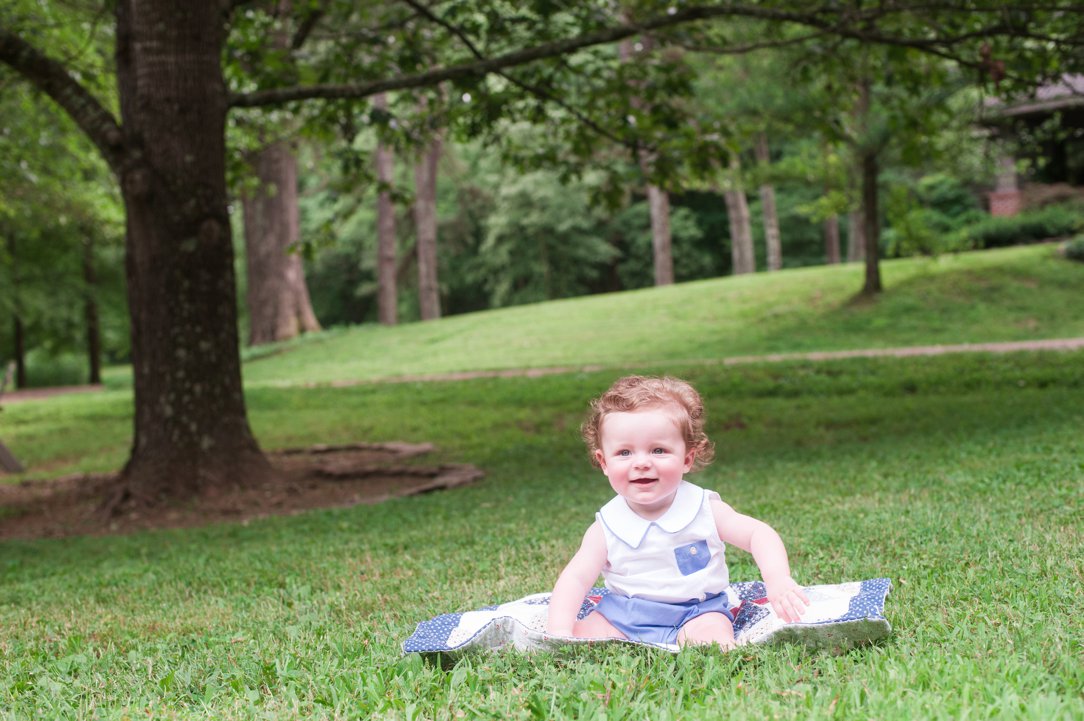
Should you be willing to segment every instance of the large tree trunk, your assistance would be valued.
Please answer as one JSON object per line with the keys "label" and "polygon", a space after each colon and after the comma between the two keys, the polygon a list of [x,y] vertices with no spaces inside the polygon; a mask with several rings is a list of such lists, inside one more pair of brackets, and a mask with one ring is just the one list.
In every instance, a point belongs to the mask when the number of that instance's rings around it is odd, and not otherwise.
{"label": "large tree trunk", "polygon": [[88,233],[84,243],[82,264],[84,284],[84,318],[88,367],[88,383],[93,384],[101,384],[101,342],[99,316],[96,296],[97,290],[97,280],[94,263],[94,247],[93,236]]}
{"label": "large tree trunk", "polygon": [[225,124],[227,96],[220,66],[224,33],[220,4],[177,0],[117,2],[117,75],[127,160],[118,169],[127,216],[126,269],[131,326],[135,405],[133,447],[122,477],[127,498],[151,504],[169,498],[187,498],[210,488],[251,483],[271,470],[248,426],[243,394],[237,330],[235,273],[225,176]]}
{"label": "large tree trunk", "polygon": [[247,281],[246,301],[250,320],[250,344],[254,346],[293,338],[301,333],[319,331],[320,326],[312,309],[300,256],[295,249],[300,237],[297,182],[297,163],[294,150],[287,142],[277,142],[268,145],[255,153],[251,160],[258,180],[258,187],[242,195],[246,255]]}
{"label": "large tree trunk", "polygon": [[[381,324],[394,326],[397,322],[398,295],[396,277],[397,265],[396,252],[396,225],[394,204],[389,190],[382,189],[378,192],[377,205],[377,247],[378,317]],[[383,143],[378,143],[375,151],[376,179],[383,189],[389,187],[394,182],[394,154],[392,148]],[[388,108],[386,94],[381,93],[373,98],[374,107],[384,110]]]}
{"label": "large tree trunk", "polygon": [[[782,269],[781,239],[774,187],[768,183],[762,183],[759,188],[765,235],[767,270],[776,271]],[[757,135],[755,147],[755,152],[758,163],[762,168],[766,168],[770,163],[770,153],[766,133],[760,131]]]}
{"label": "large tree trunk", "polygon": [[838,215],[833,215],[824,220],[823,227],[826,260],[828,264],[839,264],[841,261],[841,255],[839,219]]}
{"label": "large tree trunk", "polygon": [[416,192],[415,207],[415,220],[417,239],[417,253],[420,313],[422,321],[440,318],[440,305],[437,264],[437,225],[436,192],[438,163],[442,147],[441,137],[435,136],[415,167]]}
{"label": "large tree trunk", "polygon": [[878,182],[879,168],[876,150],[865,150],[862,157],[862,211],[864,223],[865,249],[865,278],[863,292],[867,294],[877,293],[883,290],[879,270],[879,221],[878,198]]}

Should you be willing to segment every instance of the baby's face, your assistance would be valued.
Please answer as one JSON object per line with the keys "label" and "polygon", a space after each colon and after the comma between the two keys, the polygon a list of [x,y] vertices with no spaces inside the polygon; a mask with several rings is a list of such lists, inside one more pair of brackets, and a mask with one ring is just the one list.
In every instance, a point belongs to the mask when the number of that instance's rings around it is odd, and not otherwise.
{"label": "baby's face", "polygon": [[691,469],[695,452],[687,450],[683,436],[673,415],[664,408],[650,408],[629,412],[619,412],[606,415],[601,425],[601,449],[596,451],[596,458],[615,492],[624,497],[630,508],[643,517],[653,519],[662,515],[670,506],[684,474]]}

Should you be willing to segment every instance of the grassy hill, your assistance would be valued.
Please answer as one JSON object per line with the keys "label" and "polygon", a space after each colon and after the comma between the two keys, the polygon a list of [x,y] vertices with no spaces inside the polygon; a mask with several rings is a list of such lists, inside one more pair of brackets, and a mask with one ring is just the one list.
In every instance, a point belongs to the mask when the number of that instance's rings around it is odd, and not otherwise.
{"label": "grassy hill", "polygon": [[245,368],[246,382],[255,385],[322,383],[461,371],[564,366],[642,364],[705,360],[752,354],[1084,336],[1084,315],[1079,310],[1084,291],[1084,265],[1059,258],[1051,244],[923,258],[886,261],[882,267],[887,292],[873,299],[857,297],[864,269],[858,264],[817,267],[718,279],[488,311],[387,328],[373,325],[329,332],[254,353]]}
{"label": "grassy hill", "polygon": [[[672,372],[678,360],[764,352],[1084,335],[1079,312],[1084,266],[1060,261],[1045,246],[885,264],[888,293],[870,303],[851,302],[861,270],[854,266],[785,272],[505,310],[389,329],[361,328],[305,340],[247,365],[249,418],[264,447],[360,440],[432,441],[442,459],[475,463],[488,473],[482,483],[449,492],[237,524],[113,537],[0,542],[0,718],[716,719],[1084,719],[1079,637],[1084,549],[1084,351],[689,366],[679,369],[704,393],[717,459],[692,479],[780,530],[800,583],[827,583],[885,576],[894,583],[885,612],[894,632],[884,643],[840,654],[785,646],[685,650],[677,656],[636,648],[588,647],[555,654],[478,656],[449,669],[401,654],[400,644],[419,620],[547,590],[610,490],[603,476],[589,465],[577,431],[588,401],[623,371]],[[0,437],[37,472],[117,468],[129,445],[131,393],[121,390],[8,406],[0,416]],[[279,385],[467,369],[588,363],[627,367],[547,376],[309,388]],[[758,571],[747,554],[727,552],[733,580],[755,579]]]}

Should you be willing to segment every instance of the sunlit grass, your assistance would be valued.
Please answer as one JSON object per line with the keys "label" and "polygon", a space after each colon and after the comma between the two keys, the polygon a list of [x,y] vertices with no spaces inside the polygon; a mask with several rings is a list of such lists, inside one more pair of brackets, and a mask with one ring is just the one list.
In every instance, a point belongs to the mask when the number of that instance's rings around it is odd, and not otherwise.
{"label": "sunlit grass", "polygon": [[[719,459],[697,478],[739,508],[769,520],[786,538],[796,575],[812,584],[888,575],[895,585],[886,610],[895,632],[886,643],[837,656],[789,647],[750,648],[731,655],[696,650],[674,657],[641,649],[601,648],[528,656],[513,654],[468,659],[448,670],[400,655],[399,644],[422,618],[547,590],[596,510],[611,494],[602,475],[589,466],[576,431],[586,400],[610,383],[616,372],[448,383],[372,385],[340,389],[254,389],[249,396],[253,425],[265,446],[361,439],[433,440],[442,458],[474,462],[489,473],[477,486],[382,504],[231,525],[119,537],[0,543],[0,718],[146,717],[217,718],[567,718],[676,719],[757,718],[832,719],[1084,718],[1078,623],[1081,614],[1084,352],[864,360],[685,369],[706,397]],[[129,412],[123,394],[55,399],[41,406],[63,417],[73,453],[126,433]],[[50,414],[14,405],[3,413],[32,445],[47,435]],[[736,551],[729,556],[733,578],[756,578],[753,562]]]}
{"label": "sunlit grass", "polygon": [[[1084,336],[1082,267],[1057,260],[1046,246],[884,264],[888,293],[873,302],[856,302],[859,266],[790,271],[497,311],[400,327],[339,330],[246,354],[251,426],[265,448],[362,440],[431,441],[439,460],[473,462],[488,472],[482,483],[451,492],[249,523],[101,538],[0,542],[0,718],[253,718],[960,719],[1084,719],[1080,632],[1084,543],[1084,351],[720,366],[703,360],[755,353]],[[701,650],[673,656],[632,648],[573,649],[559,654],[478,656],[447,670],[401,654],[399,645],[420,619],[547,590],[610,489],[589,465],[577,433],[586,401],[630,369],[687,376],[705,395],[718,460],[694,479],[782,531],[798,578],[816,584],[887,575],[895,585],[886,610],[894,633],[884,644],[834,656],[790,647],[751,648],[727,655]],[[130,449],[132,400],[125,369],[110,369],[105,392],[8,405],[0,415],[0,437],[36,475],[117,469]],[[589,364],[610,369],[542,377],[305,388],[303,384],[492,368]],[[728,556],[734,579],[756,578],[752,560],[736,552]]]}
{"label": "sunlit grass", "polygon": [[[712,360],[754,354],[1079,337],[1084,336],[1084,315],[1077,311],[1084,288],[1084,265],[1060,258],[1053,243],[942,256],[883,261],[882,270],[887,291],[876,299],[858,298],[864,271],[860,264],[815,267],[686,283],[668,287],[586,297],[470,314],[389,328],[373,325],[334,329],[272,346],[245,350],[245,376],[248,386],[329,383],[465,371],[523,368],[606,366]],[[130,368],[107,371],[105,383],[116,389],[130,384]]]}

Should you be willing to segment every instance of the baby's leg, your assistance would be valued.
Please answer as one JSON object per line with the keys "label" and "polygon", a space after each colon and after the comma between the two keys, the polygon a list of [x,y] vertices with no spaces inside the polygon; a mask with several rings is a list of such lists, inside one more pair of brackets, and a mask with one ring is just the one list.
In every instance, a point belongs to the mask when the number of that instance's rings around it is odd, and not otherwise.
{"label": "baby's leg", "polygon": [[602,615],[596,611],[591,613],[583,619],[576,622],[573,629],[573,636],[579,638],[615,638],[622,639],[627,638],[622,632],[618,630]]}
{"label": "baby's leg", "polygon": [[730,650],[735,646],[733,626],[727,615],[716,612],[701,615],[687,622],[680,630],[677,637],[678,645],[700,645],[716,643],[724,650]]}

